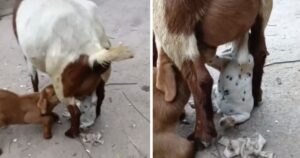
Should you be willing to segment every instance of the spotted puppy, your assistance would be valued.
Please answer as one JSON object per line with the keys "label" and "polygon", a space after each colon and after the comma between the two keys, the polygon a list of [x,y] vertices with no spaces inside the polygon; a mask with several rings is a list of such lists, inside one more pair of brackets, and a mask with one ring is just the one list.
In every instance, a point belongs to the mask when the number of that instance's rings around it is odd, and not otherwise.
{"label": "spotted puppy", "polygon": [[245,122],[247,120],[250,118],[250,114],[252,110],[254,105],[254,101],[252,93],[252,76],[254,63],[252,55],[249,53],[248,44],[248,33],[240,43],[235,41],[219,47],[218,50],[218,55],[213,62],[214,67],[220,68],[220,75],[218,84],[213,86],[212,97],[213,103],[216,110],[223,115],[220,121],[220,125],[226,127]]}

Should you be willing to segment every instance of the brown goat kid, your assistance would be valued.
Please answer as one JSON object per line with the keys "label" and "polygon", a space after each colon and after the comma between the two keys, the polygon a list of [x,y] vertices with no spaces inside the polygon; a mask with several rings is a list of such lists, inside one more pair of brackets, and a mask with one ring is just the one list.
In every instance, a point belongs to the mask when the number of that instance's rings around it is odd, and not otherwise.
{"label": "brown goat kid", "polygon": [[0,127],[4,127],[8,125],[15,124],[43,124],[43,135],[45,139],[50,139],[52,136],[52,126],[53,122],[59,120],[58,115],[52,112],[53,109],[59,102],[58,98],[57,98],[52,85],[48,86],[42,92],[23,95],[18,95],[12,92],[4,90],[0,90]]}
{"label": "brown goat kid", "polygon": [[[181,137],[175,133],[175,127],[179,121],[180,117],[184,111],[184,108],[188,101],[190,96],[190,92],[188,86],[181,75],[178,69],[171,63],[169,58],[165,55],[160,57],[162,62],[161,69],[163,66],[164,73],[168,74],[169,78],[165,78],[167,82],[174,82],[166,86],[170,90],[174,91],[176,96],[174,100],[170,102],[165,101],[165,94],[159,90],[155,87],[156,83],[156,68],[154,68],[153,73],[153,98],[154,96],[153,105],[153,131],[154,135],[153,140],[153,144],[154,158],[193,158],[195,154],[194,151],[194,144],[186,139]],[[176,86],[169,86],[174,84]]]}

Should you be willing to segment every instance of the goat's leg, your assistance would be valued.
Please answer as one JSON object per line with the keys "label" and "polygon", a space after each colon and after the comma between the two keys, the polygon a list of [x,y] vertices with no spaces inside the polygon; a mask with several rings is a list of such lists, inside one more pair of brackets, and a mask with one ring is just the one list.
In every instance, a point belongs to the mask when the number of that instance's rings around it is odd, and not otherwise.
{"label": "goat's leg", "polygon": [[25,56],[25,60],[27,64],[29,72],[29,76],[30,76],[34,92],[38,92],[39,90],[38,88],[39,82],[37,70],[27,58]]}
{"label": "goat's leg", "polygon": [[78,136],[79,134],[80,119],[80,115],[81,115],[80,111],[78,107],[74,105],[69,105],[68,108],[68,110],[71,116],[71,125],[70,129],[65,132],[65,134],[67,137],[74,138]]}
{"label": "goat's leg", "polygon": [[52,136],[52,125],[54,121],[54,119],[50,114],[49,116],[45,116],[41,117],[41,118],[43,125],[43,135],[45,139],[50,139]]}
{"label": "goat's leg", "polygon": [[254,102],[254,106],[258,106],[259,103],[262,99],[262,93],[261,86],[263,71],[263,69],[265,62],[266,57],[268,54],[265,40],[264,31],[266,27],[270,17],[272,11],[273,5],[273,0],[263,0],[262,2],[262,6],[260,10],[260,12],[256,19],[255,23],[251,29],[250,40],[249,39],[250,47],[250,52],[253,56],[254,60],[253,78],[252,82],[253,86],[252,85],[253,90]]}
{"label": "goat's leg", "polygon": [[206,143],[210,143],[217,135],[214,124],[213,119],[213,111],[211,99],[211,94],[213,82],[212,78],[209,73],[204,64],[204,60],[199,57],[193,61],[187,61],[183,64],[182,69],[182,73],[184,77],[187,82],[193,96],[195,104],[196,112],[196,124],[194,136],[196,143],[199,145],[200,142],[196,142],[200,140],[207,145]]}
{"label": "goat's leg", "polygon": [[0,114],[0,128],[3,127],[7,126],[6,125],[4,118],[5,118],[3,114]]}
{"label": "goat's leg", "polygon": [[254,60],[253,77],[252,81],[252,85],[254,101],[254,105],[257,106],[262,100],[262,93],[261,86],[263,71],[264,66],[266,57],[268,53],[267,50],[265,40],[263,24],[263,20],[262,17],[258,16],[254,25],[251,29],[250,40],[249,39],[250,45],[250,52],[253,56]]}
{"label": "goat's leg", "polygon": [[105,95],[105,82],[103,81],[101,81],[98,86],[96,90],[97,98],[96,114],[96,117],[100,116],[101,112],[101,106],[103,102]]}

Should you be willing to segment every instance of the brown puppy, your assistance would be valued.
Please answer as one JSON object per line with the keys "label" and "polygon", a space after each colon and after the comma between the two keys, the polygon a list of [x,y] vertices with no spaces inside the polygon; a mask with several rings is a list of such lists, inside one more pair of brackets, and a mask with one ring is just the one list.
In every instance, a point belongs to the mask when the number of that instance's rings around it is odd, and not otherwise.
{"label": "brown puppy", "polygon": [[18,95],[12,92],[4,90],[0,90],[0,127],[2,127],[13,124],[27,124],[31,123],[36,124],[43,124],[43,134],[45,139],[48,139],[52,137],[52,133],[51,131],[53,122],[58,120],[58,115],[52,112],[53,109],[59,102],[58,98],[57,98],[52,85],[48,86],[42,92],[23,95]]}
{"label": "brown puppy", "polygon": [[157,71],[155,67],[153,70],[153,132],[154,133],[153,140],[153,152],[154,158],[191,158],[195,157],[194,148],[194,144],[186,139],[181,137],[175,133],[175,127],[179,121],[180,117],[184,111],[184,108],[188,101],[190,96],[190,92],[188,87],[186,83],[183,79],[180,72],[176,68],[170,61],[170,59],[165,55],[160,56],[162,62],[160,68],[166,73],[168,77],[164,78],[164,82],[170,84],[165,84],[166,88],[175,93],[175,97],[173,101],[169,102],[166,101],[166,94],[156,88],[156,82]]}

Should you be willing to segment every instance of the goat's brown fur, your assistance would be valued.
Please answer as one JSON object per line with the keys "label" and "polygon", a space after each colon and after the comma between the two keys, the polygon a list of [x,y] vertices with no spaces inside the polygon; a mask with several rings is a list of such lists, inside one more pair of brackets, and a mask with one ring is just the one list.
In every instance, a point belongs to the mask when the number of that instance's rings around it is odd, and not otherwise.
{"label": "goat's brown fur", "polygon": [[258,16],[255,24],[251,29],[251,33],[249,39],[249,46],[250,52],[253,56],[254,60],[253,77],[252,84],[252,91],[254,99],[254,105],[257,106],[262,99],[262,94],[261,85],[263,74],[263,69],[265,62],[266,57],[268,53],[265,40],[263,24],[263,20],[262,17]]}
{"label": "goat's brown fur", "polygon": [[[98,98],[97,100],[96,115],[99,116],[101,111],[101,105],[104,98],[104,90],[105,82],[101,79],[100,75],[110,68],[110,62],[106,65],[94,64],[93,68],[90,67],[88,61],[88,56],[82,55],[74,62],[69,64],[64,70],[62,74],[62,81],[64,89],[64,97],[70,97],[75,96],[79,100],[86,96],[90,96],[96,88],[96,93]],[[77,137],[79,134],[80,117],[81,113],[76,105],[69,105],[68,110],[71,115],[71,126],[69,130],[64,134],[67,136],[73,138]]]}
{"label": "goat's brown fur", "polygon": [[[250,38],[251,52],[253,54],[255,62],[253,81],[253,92],[256,105],[261,97],[261,90],[260,88],[264,62],[267,51],[265,46],[263,22],[260,22],[263,15],[261,16],[262,0],[185,0],[164,0],[165,6],[164,15],[167,29],[172,36],[174,34],[190,36],[195,33],[197,41],[200,56],[205,56],[205,53],[209,52],[210,53],[215,52],[217,46],[238,39],[242,39],[241,37],[251,29],[252,34]],[[211,100],[212,79],[204,65],[205,61],[204,57],[196,57],[200,59],[190,59],[190,61],[185,61],[180,68],[189,86],[195,100],[197,119],[196,121],[195,138],[210,142],[216,135],[216,133],[213,122],[213,116]],[[177,52],[167,52],[167,54],[172,53],[179,53]],[[183,58],[187,56],[182,54]],[[183,54],[186,52],[178,52]],[[160,51],[164,52],[165,50]]]}
{"label": "goat's brown fur", "polygon": [[31,124],[29,123],[38,124],[43,124],[43,134],[45,139],[48,139],[52,137],[52,125],[54,121],[58,120],[58,115],[52,112],[53,108],[59,103],[59,101],[54,92],[53,86],[47,86],[42,92],[23,95],[18,95],[12,92],[4,90],[0,90],[0,127],[1,127],[13,124]]}
{"label": "goat's brown fur", "polygon": [[[176,91],[176,96],[172,102],[165,101],[165,95],[162,91],[158,90],[155,86],[157,81],[156,76],[156,68],[154,68],[153,73],[153,108],[153,134],[154,132],[153,142],[154,158],[194,158],[194,147],[193,143],[184,138],[181,137],[175,133],[175,127],[179,121],[180,117],[184,111],[184,108],[188,101],[190,96],[190,92],[188,86],[175,66],[163,65],[166,66],[165,71],[169,71],[169,73],[173,73],[174,78],[166,78],[167,82],[169,79],[171,82],[176,81],[176,85],[177,89],[172,89]],[[168,58],[166,55],[162,58]]]}
{"label": "goat's brown fur", "polygon": [[205,66],[203,60],[200,56],[199,58],[192,61],[186,61],[183,65],[181,71],[190,89],[194,99],[195,105],[197,105],[196,110],[196,116],[195,137],[197,141],[211,142],[213,138],[217,136],[213,120],[213,112],[211,99],[211,95],[213,80]]}

